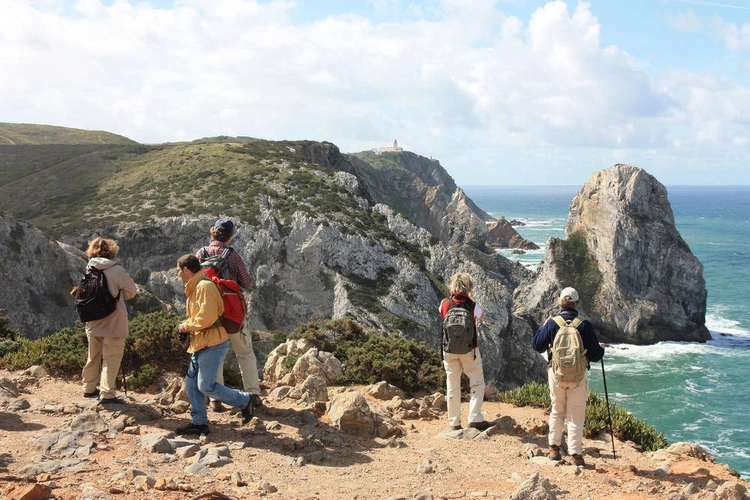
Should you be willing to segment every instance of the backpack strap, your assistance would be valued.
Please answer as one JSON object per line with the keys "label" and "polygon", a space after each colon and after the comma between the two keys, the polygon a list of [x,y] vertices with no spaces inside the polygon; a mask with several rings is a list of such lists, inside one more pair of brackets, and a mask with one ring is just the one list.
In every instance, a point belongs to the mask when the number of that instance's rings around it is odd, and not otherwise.
{"label": "backpack strap", "polygon": [[226,263],[226,260],[229,254],[234,249],[231,247],[226,247],[222,253],[221,256],[221,257]]}
{"label": "backpack strap", "polygon": [[[214,284],[219,291],[220,295],[223,295],[220,288],[212,279],[207,277],[206,275],[198,281],[208,281]],[[222,325],[221,324],[221,315],[219,315],[219,319],[218,317],[216,321],[211,327],[208,328],[217,328]]]}
{"label": "backpack strap", "polygon": [[207,247],[205,247],[205,246],[201,248],[201,261],[202,261],[209,257],[208,256]]}
{"label": "backpack strap", "polygon": [[[562,328],[562,327],[567,325],[569,323],[561,316],[559,315],[552,318],[558,326]],[[576,328],[577,330],[578,326],[582,323],[582,320],[578,317],[573,318],[575,319],[570,320],[570,324]]]}

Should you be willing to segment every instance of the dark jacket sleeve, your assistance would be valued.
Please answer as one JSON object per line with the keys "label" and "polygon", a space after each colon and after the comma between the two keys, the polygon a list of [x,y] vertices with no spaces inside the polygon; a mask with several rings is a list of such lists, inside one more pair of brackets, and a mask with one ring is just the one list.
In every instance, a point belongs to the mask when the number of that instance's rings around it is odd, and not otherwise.
{"label": "dark jacket sleeve", "polygon": [[533,348],[536,352],[543,353],[551,347],[555,334],[559,328],[555,321],[550,318],[539,328],[533,338],[532,343]]}
{"label": "dark jacket sleeve", "polygon": [[604,349],[599,344],[593,325],[587,320],[585,320],[579,329],[584,346],[587,351],[586,356],[590,362],[596,362],[602,359],[604,355]]}

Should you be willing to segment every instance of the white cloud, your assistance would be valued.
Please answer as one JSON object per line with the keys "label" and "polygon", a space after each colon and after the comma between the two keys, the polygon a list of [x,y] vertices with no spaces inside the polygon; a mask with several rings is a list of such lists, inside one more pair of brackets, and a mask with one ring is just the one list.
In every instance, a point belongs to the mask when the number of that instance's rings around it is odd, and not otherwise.
{"label": "white cloud", "polygon": [[691,8],[688,11],[666,16],[665,20],[666,24],[671,26],[680,32],[687,33],[698,32],[702,27],[702,23]]}
{"label": "white cloud", "polygon": [[[358,14],[331,16],[303,24],[291,22],[295,2],[232,0],[176,0],[171,9],[154,8],[143,2],[119,0],[105,6],[98,0],[78,0],[71,12],[57,3],[22,0],[0,0],[0,64],[4,71],[0,83],[0,115],[6,121],[42,123],[108,130],[146,143],[185,140],[214,135],[247,135],[272,139],[330,140],[346,151],[357,151],[399,140],[407,149],[440,159],[443,164],[469,173],[510,151],[509,162],[529,157],[558,164],[575,156],[561,148],[591,148],[608,153],[588,155],[588,162],[619,160],[629,152],[655,148],[663,155],[682,155],[686,146],[703,142],[737,148],[747,145],[743,116],[748,116],[748,88],[712,77],[673,70],[661,81],[641,71],[633,57],[618,46],[601,47],[602,28],[588,3],[580,2],[572,11],[564,1],[552,1],[540,7],[526,20],[504,13],[497,1],[481,0],[468,7],[460,0],[444,0],[426,17],[374,22]],[[750,40],[745,28],[714,21],[729,47],[741,47]],[[698,23],[691,12],[672,21],[685,30]],[[396,0],[371,0],[381,12],[399,8]]]}

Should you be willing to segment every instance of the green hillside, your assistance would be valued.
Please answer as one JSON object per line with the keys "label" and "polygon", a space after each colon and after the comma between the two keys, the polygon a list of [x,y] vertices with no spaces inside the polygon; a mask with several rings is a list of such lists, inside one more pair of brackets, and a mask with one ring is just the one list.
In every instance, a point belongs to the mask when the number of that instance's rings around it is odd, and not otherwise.
{"label": "green hillside", "polygon": [[103,131],[94,131],[45,125],[4,123],[0,123],[0,144],[9,145],[24,145],[33,144],[37,145],[48,144],[65,144],[69,145],[82,144],[119,145],[134,145],[138,143],[125,137]]}
{"label": "green hillside", "polygon": [[257,224],[261,209],[270,209],[280,225],[285,225],[292,213],[299,212],[327,222],[338,221],[352,232],[380,232],[384,228],[366,212],[361,211],[348,191],[332,180],[335,169],[326,165],[327,151],[335,146],[309,141],[267,141],[254,139],[221,137],[191,142],[150,146],[33,145],[0,147],[0,209],[45,231],[58,239],[84,231],[123,222],[146,222],[158,217],[206,214],[229,214],[246,224]]}

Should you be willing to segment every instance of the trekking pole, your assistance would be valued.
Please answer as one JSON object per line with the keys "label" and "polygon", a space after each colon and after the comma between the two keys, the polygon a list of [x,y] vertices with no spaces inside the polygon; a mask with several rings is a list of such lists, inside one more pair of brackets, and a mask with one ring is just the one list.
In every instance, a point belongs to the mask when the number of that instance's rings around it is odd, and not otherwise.
{"label": "trekking pole", "polygon": [[125,373],[125,362],[124,364],[125,355],[123,355],[123,358],[121,362],[121,367],[120,367],[122,378],[123,387],[124,393],[124,395],[127,399],[127,389]]}
{"label": "trekking pole", "polygon": [[611,438],[612,444],[613,458],[616,459],[615,445],[614,443],[613,426],[611,412],[608,396],[608,392],[607,388],[605,372],[604,367],[603,356],[601,362],[603,382],[605,394],[605,400],[607,407],[608,418]]}

